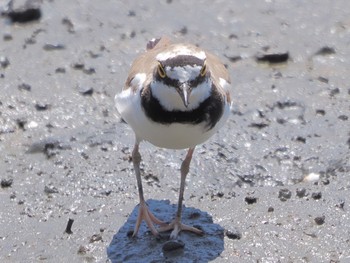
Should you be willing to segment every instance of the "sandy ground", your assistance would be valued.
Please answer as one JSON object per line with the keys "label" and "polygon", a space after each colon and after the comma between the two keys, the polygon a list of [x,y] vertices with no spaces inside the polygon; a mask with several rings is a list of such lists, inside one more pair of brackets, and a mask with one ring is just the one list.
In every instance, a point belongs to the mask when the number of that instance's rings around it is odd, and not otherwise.
{"label": "sandy ground", "polygon": [[[350,88],[349,84],[350,54],[350,21],[348,1],[252,1],[132,1],[75,1],[35,1],[41,13],[40,19],[29,23],[12,23],[10,17],[2,16],[0,22],[0,262],[346,262],[350,262],[350,149]],[[168,34],[174,40],[194,43],[217,54],[228,67],[232,78],[233,110],[227,125],[208,142],[197,147],[185,191],[184,221],[202,228],[206,233],[202,238],[185,232],[180,235],[178,243],[185,247],[169,252],[163,251],[168,238],[155,239],[143,225],[136,239],[127,236],[135,221],[138,200],[136,184],[130,158],[134,135],[129,127],[117,119],[113,99],[115,94],[121,90],[132,60],[143,51],[148,39]],[[159,149],[145,142],[141,148],[143,159],[142,169],[145,194],[151,208],[158,217],[170,222],[175,212],[180,179],[179,166],[185,152]],[[64,232],[69,219],[74,219],[71,235]],[[0,0],[0,8],[9,15],[6,1]],[[287,59],[284,63],[259,62],[257,58],[274,62]],[[14,9],[24,4],[19,1],[14,1]]]}

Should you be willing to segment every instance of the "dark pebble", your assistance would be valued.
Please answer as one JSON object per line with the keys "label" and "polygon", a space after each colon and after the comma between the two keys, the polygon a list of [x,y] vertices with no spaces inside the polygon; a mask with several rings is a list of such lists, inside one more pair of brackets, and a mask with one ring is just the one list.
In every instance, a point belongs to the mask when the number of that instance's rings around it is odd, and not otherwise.
{"label": "dark pebble", "polygon": [[284,188],[286,189],[282,189],[279,191],[279,195],[278,196],[281,201],[286,201],[291,198],[292,194],[292,192],[288,189]]}
{"label": "dark pebble", "polygon": [[325,110],[321,109],[317,109],[316,111],[316,115],[324,116],[326,114]]}
{"label": "dark pebble", "polygon": [[93,93],[93,89],[92,87],[82,86],[84,87],[79,87],[78,90],[80,94],[85,95],[92,95]]}
{"label": "dark pebble", "polygon": [[338,119],[342,120],[343,121],[347,121],[348,120],[348,116],[344,115],[340,115],[339,117],[338,115]]}
{"label": "dark pebble", "polygon": [[44,103],[40,102],[37,102],[35,105],[35,109],[38,111],[44,111],[49,109],[49,104]]}
{"label": "dark pebble", "polygon": [[63,18],[62,20],[62,24],[66,26],[67,27],[67,31],[70,33],[74,33],[75,32],[73,23],[71,21],[69,18]]}
{"label": "dark pebble", "polygon": [[266,62],[272,64],[282,63],[287,62],[289,58],[289,53],[287,52],[283,52],[285,53],[277,53],[269,54],[257,55],[256,57],[256,61],[259,62]]}
{"label": "dark pebble", "polygon": [[4,188],[11,187],[13,183],[13,179],[11,178],[7,179],[2,179],[1,182],[1,187]]}
{"label": "dark pebble", "polygon": [[330,96],[333,97],[338,94],[340,93],[340,89],[339,88],[335,88],[330,91]]}
{"label": "dark pebble", "polygon": [[12,22],[15,23],[26,23],[38,20],[41,18],[41,12],[40,8],[21,8],[23,9],[14,10],[4,13],[5,16],[9,17]]}
{"label": "dark pebble", "polygon": [[315,55],[328,55],[335,54],[336,52],[334,48],[329,47],[325,46],[326,47],[323,47],[316,52]]}
{"label": "dark pebble", "polygon": [[20,90],[31,91],[31,86],[29,84],[23,83],[19,85],[18,86],[19,91]]}
{"label": "dark pebble", "polygon": [[53,186],[45,186],[44,191],[46,194],[50,194],[57,193],[59,192],[57,188]]}
{"label": "dark pebble", "polygon": [[344,199],[339,199],[338,205],[337,203],[336,206],[337,207],[341,209],[344,209],[345,201]]}
{"label": "dark pebble", "polygon": [[0,64],[2,68],[5,68],[10,65],[10,63],[7,57],[1,56],[0,59]]}
{"label": "dark pebble", "polygon": [[201,214],[198,212],[193,212],[187,217],[190,219],[195,219],[199,218]]}
{"label": "dark pebble", "polygon": [[305,197],[307,195],[306,190],[305,188],[297,188],[296,193],[296,195],[300,198]]}
{"label": "dark pebble", "polygon": [[295,141],[303,143],[306,143],[306,138],[301,136],[297,136],[295,139]]}
{"label": "dark pebble", "polygon": [[90,75],[96,73],[96,70],[93,68],[87,68],[89,69],[84,68],[83,71],[84,73]]}
{"label": "dark pebble", "polygon": [[322,216],[316,217],[314,220],[317,225],[321,225],[325,223],[325,216],[324,215]]}
{"label": "dark pebble", "polygon": [[181,240],[170,240],[166,242],[165,242],[162,249],[167,252],[172,251],[179,249],[183,249],[185,245]]}
{"label": "dark pebble", "polygon": [[18,118],[16,121],[17,124],[20,129],[25,130],[25,125],[27,124],[27,120],[24,118]]}
{"label": "dark pebble", "polygon": [[269,207],[268,210],[268,212],[274,212],[274,208],[273,207]]}
{"label": "dark pebble", "polygon": [[129,238],[133,236],[134,230],[129,230],[126,235],[128,236],[126,237],[130,237]]}
{"label": "dark pebble", "polygon": [[324,83],[328,83],[329,81],[329,79],[325,77],[320,76],[316,79],[319,81]]}
{"label": "dark pebble", "polygon": [[131,9],[128,13],[128,16],[131,17],[135,17],[136,16],[136,12],[132,10]]}
{"label": "dark pebble", "polygon": [[46,51],[61,50],[65,49],[65,46],[62,44],[45,44],[43,47],[44,50]]}
{"label": "dark pebble", "polygon": [[59,68],[56,68],[55,72],[58,73],[66,73],[66,72],[65,68],[61,67],[57,67]]}
{"label": "dark pebble", "polygon": [[188,29],[185,25],[182,29],[180,29],[179,33],[183,35],[186,35],[188,33]]}
{"label": "dark pebble", "polygon": [[6,32],[3,36],[3,40],[6,41],[11,41],[13,38],[11,34],[7,33]]}
{"label": "dark pebble", "polygon": [[318,200],[322,198],[322,193],[320,192],[316,192],[312,193],[311,197],[315,200]]}
{"label": "dark pebble", "polygon": [[230,239],[237,239],[237,240],[241,239],[242,235],[239,230],[235,228],[230,228],[232,229],[226,229],[225,231],[225,235]]}
{"label": "dark pebble", "polygon": [[89,243],[93,243],[98,241],[102,241],[103,239],[102,240],[102,235],[100,234],[95,234],[90,238]]}
{"label": "dark pebble", "polygon": [[79,62],[75,63],[72,65],[73,68],[77,70],[80,70],[84,69],[84,64]]}
{"label": "dark pebble", "polygon": [[245,197],[245,202],[248,204],[252,204],[257,203],[258,198],[252,196],[249,196]]}

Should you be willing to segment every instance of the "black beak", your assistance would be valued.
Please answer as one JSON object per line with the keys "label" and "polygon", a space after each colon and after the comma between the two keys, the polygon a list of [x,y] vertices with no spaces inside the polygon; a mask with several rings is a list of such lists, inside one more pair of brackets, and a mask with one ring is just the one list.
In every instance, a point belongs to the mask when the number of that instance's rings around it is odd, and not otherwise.
{"label": "black beak", "polygon": [[178,92],[186,108],[188,107],[189,103],[189,99],[191,91],[191,90],[190,86],[186,83],[182,83],[177,89]]}

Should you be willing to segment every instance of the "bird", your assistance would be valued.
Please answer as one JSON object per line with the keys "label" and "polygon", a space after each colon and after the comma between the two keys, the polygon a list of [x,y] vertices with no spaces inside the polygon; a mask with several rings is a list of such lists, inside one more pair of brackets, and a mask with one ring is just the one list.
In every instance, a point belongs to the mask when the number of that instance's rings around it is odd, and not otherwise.
{"label": "bird", "polygon": [[[145,222],[153,235],[158,237],[161,232],[171,231],[169,239],[176,239],[181,231],[189,231],[202,236],[204,230],[181,223],[181,218],[186,178],[189,171],[191,160],[196,146],[205,142],[224,125],[229,117],[231,108],[231,98],[230,91],[231,83],[229,73],[225,66],[217,56],[190,43],[174,43],[167,37],[162,37],[148,42],[146,50],[133,61],[123,90],[115,96],[115,103],[118,114],[134,131],[135,139],[131,157],[136,178],[139,197],[139,206],[137,218],[132,237],[137,235],[141,222]],[[177,209],[174,220],[169,223],[160,220],[151,212],[146,203],[144,196],[140,169],[141,155],[139,150],[141,141],[147,141],[160,148],[173,149],[186,149],[187,153],[181,164],[180,173],[180,185]]]}

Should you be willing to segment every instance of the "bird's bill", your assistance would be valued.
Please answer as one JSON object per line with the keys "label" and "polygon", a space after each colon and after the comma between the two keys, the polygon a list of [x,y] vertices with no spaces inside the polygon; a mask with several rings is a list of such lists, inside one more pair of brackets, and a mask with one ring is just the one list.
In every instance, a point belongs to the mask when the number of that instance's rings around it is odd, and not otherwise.
{"label": "bird's bill", "polygon": [[189,104],[189,97],[191,92],[191,88],[190,87],[187,83],[184,83],[180,85],[181,86],[177,88],[177,90],[183,102],[185,107],[187,108]]}

